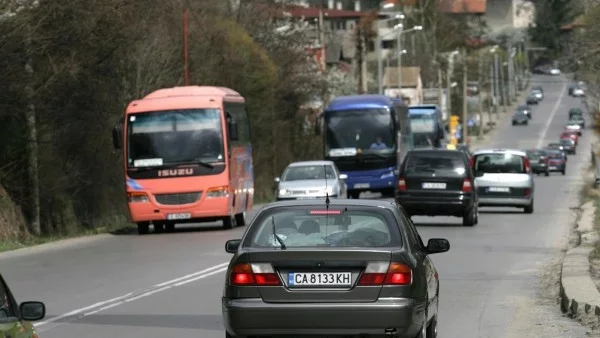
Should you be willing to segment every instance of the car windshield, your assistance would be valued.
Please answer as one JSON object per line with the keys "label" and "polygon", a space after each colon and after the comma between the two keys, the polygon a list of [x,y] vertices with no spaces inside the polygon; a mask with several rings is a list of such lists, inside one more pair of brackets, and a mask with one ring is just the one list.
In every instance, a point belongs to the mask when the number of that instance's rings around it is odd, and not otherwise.
{"label": "car windshield", "polygon": [[541,157],[545,156],[544,152],[536,150],[532,151],[527,151],[527,157],[531,160],[539,160]]}
{"label": "car windshield", "polygon": [[355,155],[359,148],[364,153],[374,152],[379,153],[393,153],[396,148],[392,115],[387,109],[379,108],[375,109],[334,111],[327,111],[325,114],[325,143],[326,153],[332,156],[338,156],[348,154]]}
{"label": "car windshield", "polygon": [[574,145],[574,141],[572,139],[568,138],[563,138],[562,140],[561,138],[560,144],[563,145]]}
{"label": "car windshield", "polygon": [[137,167],[160,166],[164,164],[172,164],[199,161],[208,162],[224,162],[224,151],[220,109],[191,109],[189,110],[177,110],[139,113],[128,117],[127,128],[128,143],[127,145],[128,167]]}
{"label": "car windshield", "polygon": [[514,115],[515,116],[519,117],[522,116],[526,116],[526,115],[525,111],[516,111]]}
{"label": "car windshield", "polygon": [[466,172],[466,167],[463,159],[463,155],[457,152],[451,152],[434,151],[430,152],[409,152],[405,161],[405,175],[412,175],[426,173],[430,175],[432,171],[439,175],[448,176],[463,176]]}
{"label": "car windshield", "polygon": [[517,109],[517,111],[527,111],[531,109],[529,106],[519,106]]}
{"label": "car windshield", "polygon": [[582,120],[581,118],[573,117],[573,118],[568,120],[568,124],[577,124],[581,122]]}
{"label": "car windshield", "polygon": [[390,211],[379,208],[354,208],[346,207],[342,210],[333,208],[326,209],[324,205],[309,207],[305,206],[273,208],[259,214],[249,230],[244,242],[244,247],[255,248],[265,248],[282,247],[281,242],[288,248],[331,247],[378,247],[401,246],[401,238],[399,229],[396,219]]}
{"label": "car windshield", "polygon": [[8,289],[0,277],[0,323],[11,322],[17,319],[17,317],[15,309],[8,292]]}
{"label": "car windshield", "polygon": [[532,90],[531,93],[535,95],[540,94],[541,94],[541,91],[540,91],[536,89]]}
{"label": "car windshield", "polygon": [[479,154],[475,156],[474,165],[474,169],[476,172],[491,173],[526,173],[525,165],[523,156],[509,153],[485,153],[483,154]]}
{"label": "car windshield", "polygon": [[284,181],[315,180],[331,179],[335,179],[335,173],[333,168],[329,165],[324,166],[322,165],[307,165],[305,166],[290,166],[285,170],[281,180]]}

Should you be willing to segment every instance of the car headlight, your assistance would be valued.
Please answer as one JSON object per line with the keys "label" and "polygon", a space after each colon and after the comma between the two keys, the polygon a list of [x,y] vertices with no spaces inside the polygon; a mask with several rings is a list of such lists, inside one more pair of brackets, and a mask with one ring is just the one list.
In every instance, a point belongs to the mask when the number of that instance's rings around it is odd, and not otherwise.
{"label": "car headlight", "polygon": [[324,192],[329,195],[332,195],[334,192],[334,188],[332,187],[328,187],[324,189]]}
{"label": "car headlight", "polygon": [[292,192],[286,189],[280,189],[279,192],[279,196],[285,196],[290,194]]}
{"label": "car headlight", "polygon": [[228,197],[229,195],[229,188],[228,186],[225,186],[221,187],[216,187],[208,189],[206,193],[206,197],[209,198]]}
{"label": "car headlight", "polygon": [[140,192],[132,192],[127,194],[127,198],[129,203],[142,203],[149,202],[149,199],[146,193]]}

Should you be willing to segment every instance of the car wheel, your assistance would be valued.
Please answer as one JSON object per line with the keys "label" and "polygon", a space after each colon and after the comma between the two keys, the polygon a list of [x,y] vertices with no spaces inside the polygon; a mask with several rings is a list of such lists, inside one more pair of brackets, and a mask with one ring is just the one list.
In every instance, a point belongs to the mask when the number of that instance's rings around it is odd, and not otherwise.
{"label": "car wheel", "polygon": [[230,229],[234,228],[235,224],[235,217],[229,216],[227,216],[222,219],[222,225],[224,229]]}
{"label": "car wheel", "polygon": [[428,338],[428,334],[427,329],[428,329],[427,322],[427,315],[425,315],[425,322],[424,322],[420,331],[417,335],[416,338]]}
{"label": "car wheel", "polygon": [[474,226],[476,223],[476,207],[472,207],[467,213],[463,215],[463,222],[462,220],[463,226]]}
{"label": "car wheel", "polygon": [[528,214],[532,214],[534,211],[534,201],[532,200],[531,204],[525,207],[524,208],[524,212]]}
{"label": "car wheel", "polygon": [[166,224],[165,222],[165,230],[168,232],[173,232],[175,228],[175,223],[171,222],[167,222]]}
{"label": "car wheel", "polygon": [[545,176],[549,176],[549,174],[550,174],[548,170],[545,172]]}
{"label": "car wheel", "polygon": [[137,224],[137,228],[138,234],[148,234],[149,232],[149,222],[138,222]]}
{"label": "car wheel", "polygon": [[574,150],[573,153],[573,155],[576,155],[576,150]]}
{"label": "car wheel", "polygon": [[244,226],[246,225],[245,220],[245,212],[243,212],[236,215],[235,216],[235,220],[236,226]]}
{"label": "car wheel", "polygon": [[516,122],[513,121],[512,124],[514,127],[516,124]]}
{"label": "car wheel", "polygon": [[427,328],[426,334],[426,338],[437,338],[437,318],[435,317],[433,317]]}
{"label": "car wheel", "polygon": [[349,192],[348,195],[349,198],[354,199],[359,199],[360,195],[360,192]]}
{"label": "car wheel", "polygon": [[165,229],[165,223],[163,222],[153,222],[154,232],[157,233],[163,233]]}

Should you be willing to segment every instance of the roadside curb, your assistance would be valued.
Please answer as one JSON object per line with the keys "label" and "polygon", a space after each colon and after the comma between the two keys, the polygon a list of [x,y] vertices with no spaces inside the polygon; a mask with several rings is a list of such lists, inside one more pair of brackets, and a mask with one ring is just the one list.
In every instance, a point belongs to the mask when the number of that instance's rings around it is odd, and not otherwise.
{"label": "roadside curb", "polygon": [[579,245],[568,250],[565,255],[562,265],[560,283],[560,306],[562,311],[572,318],[580,318],[585,317],[587,323],[592,322],[597,325],[600,324],[600,293],[590,274],[590,263],[589,256],[594,250],[594,245],[599,238],[599,234],[594,228],[594,221],[596,209],[592,201],[588,201],[580,207],[581,214],[576,222],[575,233],[578,238]]}

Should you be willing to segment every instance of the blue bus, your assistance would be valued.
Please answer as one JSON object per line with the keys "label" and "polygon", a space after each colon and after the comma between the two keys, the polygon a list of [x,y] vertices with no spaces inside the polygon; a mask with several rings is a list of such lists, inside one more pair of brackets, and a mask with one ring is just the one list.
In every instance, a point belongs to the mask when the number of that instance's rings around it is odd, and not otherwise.
{"label": "blue bus", "polygon": [[361,192],[380,192],[386,197],[393,196],[395,187],[397,183],[397,169],[411,145],[410,122],[408,118],[408,106],[400,99],[393,99],[383,95],[365,95],[340,96],[334,99],[323,112],[324,158],[334,162],[342,173],[347,175],[348,198],[358,199]]}
{"label": "blue bus", "polygon": [[446,147],[448,142],[442,113],[440,109],[437,105],[414,105],[409,107],[409,115],[414,147],[428,147],[441,148]]}

